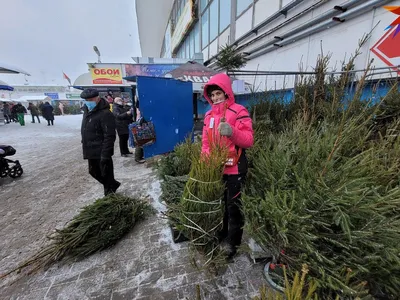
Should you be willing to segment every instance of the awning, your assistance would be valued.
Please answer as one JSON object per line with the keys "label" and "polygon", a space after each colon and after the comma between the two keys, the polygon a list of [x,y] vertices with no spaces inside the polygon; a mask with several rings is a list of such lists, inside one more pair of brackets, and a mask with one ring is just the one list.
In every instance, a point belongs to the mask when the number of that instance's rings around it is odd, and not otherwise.
{"label": "awning", "polygon": [[0,62],[0,73],[15,74],[22,74],[30,76],[31,75],[27,72],[17,67],[13,66],[3,63]]}
{"label": "awning", "polygon": [[0,80],[0,90],[5,90],[12,91],[15,89],[7,84],[7,83]]}
{"label": "awning", "polygon": [[165,74],[164,77],[171,78],[184,81],[191,81],[194,83],[200,83],[204,84],[208,82],[212,76],[213,76],[219,73],[214,70],[203,65],[193,61],[190,61],[184,64],[173,70]]}
{"label": "awning", "polygon": [[109,90],[114,91],[118,91],[122,88],[130,88],[135,85],[137,84],[135,83],[133,83],[128,85],[126,84],[122,84],[104,85],[97,85],[91,84],[93,85],[74,85],[72,86],[74,89],[83,90],[87,88],[92,88],[96,89],[100,92],[103,91],[107,91]]}
{"label": "awning", "polygon": [[20,97],[17,101],[19,102],[23,102],[40,101],[50,101],[52,100],[51,97],[44,95],[38,95],[36,96],[24,96]]}
{"label": "awning", "polygon": [[13,87],[6,85],[0,85],[0,90],[5,90],[12,91],[15,89]]}
{"label": "awning", "polygon": [[[129,73],[127,77],[124,77],[125,80],[130,81],[136,81],[137,76],[163,77],[167,78],[171,78],[184,81],[191,81],[194,83],[204,84],[208,82],[212,76],[218,73],[214,70],[203,65],[193,61],[190,61],[186,63],[181,65],[150,65],[152,64],[144,65],[132,65],[132,69],[136,69]],[[143,69],[144,68],[149,72],[145,72],[141,69]]]}
{"label": "awning", "polygon": [[93,80],[91,75],[89,71],[80,75],[74,82],[72,86],[74,88],[79,90],[83,90],[87,88],[94,88],[100,91],[106,91],[109,89],[114,90],[118,90],[121,88],[129,88],[133,85],[136,85],[132,83],[126,84],[125,83],[119,84],[111,84],[107,85],[107,84],[102,85],[98,84],[93,84]]}

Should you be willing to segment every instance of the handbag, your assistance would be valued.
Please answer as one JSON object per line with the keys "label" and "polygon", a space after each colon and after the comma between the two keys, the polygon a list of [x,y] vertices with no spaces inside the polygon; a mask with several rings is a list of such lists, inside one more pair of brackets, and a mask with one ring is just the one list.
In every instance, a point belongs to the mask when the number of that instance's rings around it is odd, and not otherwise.
{"label": "handbag", "polygon": [[143,117],[136,122],[134,124],[131,129],[133,136],[135,145],[140,147],[144,146],[148,146],[155,143],[156,139],[155,127],[152,121],[146,121]]}

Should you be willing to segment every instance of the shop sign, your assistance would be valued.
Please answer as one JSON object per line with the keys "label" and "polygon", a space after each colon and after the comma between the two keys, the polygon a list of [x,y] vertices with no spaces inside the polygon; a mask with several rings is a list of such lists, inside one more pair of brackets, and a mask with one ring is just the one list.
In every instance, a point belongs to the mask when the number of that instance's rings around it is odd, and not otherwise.
{"label": "shop sign", "polygon": [[71,100],[75,100],[73,99],[77,100],[81,100],[80,94],[76,94],[66,93],[66,99]]}
{"label": "shop sign", "polygon": [[44,93],[45,96],[47,96],[53,100],[59,100],[59,94],[57,93]]}
{"label": "shop sign", "polygon": [[93,84],[100,84],[104,85],[113,84],[122,84],[122,73],[120,68],[92,68],[90,69],[93,82]]}
{"label": "shop sign", "polygon": [[184,81],[190,81],[194,83],[207,83],[210,79],[210,77],[206,76],[198,76],[186,75],[181,76],[183,77],[176,78],[176,79]]}

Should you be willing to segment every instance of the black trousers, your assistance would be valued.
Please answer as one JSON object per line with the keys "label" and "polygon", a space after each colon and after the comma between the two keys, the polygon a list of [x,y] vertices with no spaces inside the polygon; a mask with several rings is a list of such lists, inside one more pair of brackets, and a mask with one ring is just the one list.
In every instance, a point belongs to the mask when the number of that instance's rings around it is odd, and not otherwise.
{"label": "black trousers", "polygon": [[128,148],[128,146],[129,134],[119,134],[119,146],[121,155],[125,154],[129,154],[130,152]]}
{"label": "black trousers", "polygon": [[[48,118],[47,123],[48,121],[48,126],[49,126],[51,125],[49,124],[54,125],[54,120],[49,120]],[[40,122],[39,121],[39,123],[40,123]]]}
{"label": "black trousers", "polygon": [[35,116],[37,118],[38,122],[39,123],[40,123],[40,119],[38,115],[31,115],[32,117],[32,123],[35,123]]}
{"label": "black trousers", "polygon": [[144,157],[144,151],[142,147],[138,146],[136,146],[135,149],[135,160],[138,161],[143,159]]}
{"label": "black trousers", "polygon": [[114,177],[113,162],[111,158],[110,159],[102,161],[99,159],[88,159],[89,170],[89,174],[104,186],[104,194],[107,195],[113,191],[118,183]]}
{"label": "black trousers", "polygon": [[224,204],[225,208],[223,222],[223,228],[220,234],[220,239],[225,241],[231,245],[236,247],[240,245],[242,240],[244,221],[244,217],[241,210],[242,205],[241,200],[241,188],[245,181],[246,174],[241,174],[237,175],[224,175],[223,180],[224,178],[225,185]]}

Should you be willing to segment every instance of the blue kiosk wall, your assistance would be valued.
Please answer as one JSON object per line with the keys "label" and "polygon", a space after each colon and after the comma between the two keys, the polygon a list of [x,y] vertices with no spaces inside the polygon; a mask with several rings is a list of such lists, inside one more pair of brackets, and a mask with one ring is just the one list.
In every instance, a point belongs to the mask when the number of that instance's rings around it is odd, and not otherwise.
{"label": "blue kiosk wall", "polygon": [[193,89],[191,82],[184,82],[176,80],[164,78],[146,77],[139,76],[137,79],[137,90],[140,106],[141,113],[145,120],[152,121],[154,124],[156,132],[156,142],[152,145],[144,147],[144,152],[145,158],[151,157],[172,151],[177,144],[183,141],[193,131],[193,103],[192,99]]}

